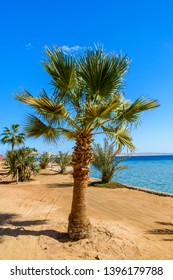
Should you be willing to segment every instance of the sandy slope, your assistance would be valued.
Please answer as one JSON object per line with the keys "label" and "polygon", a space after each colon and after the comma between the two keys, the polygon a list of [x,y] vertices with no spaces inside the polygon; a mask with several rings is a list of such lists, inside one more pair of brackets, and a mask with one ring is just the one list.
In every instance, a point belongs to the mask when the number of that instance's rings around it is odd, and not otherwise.
{"label": "sandy slope", "polygon": [[71,206],[72,190],[72,177],[69,175],[57,175],[52,171],[47,170],[37,177],[35,182],[20,184],[0,184],[0,259],[173,259],[173,198],[169,197],[162,197],[155,195],[124,188],[111,190],[88,187],[88,213],[93,226],[92,238],[75,242],[71,242],[66,234],[67,226],[67,221]]}

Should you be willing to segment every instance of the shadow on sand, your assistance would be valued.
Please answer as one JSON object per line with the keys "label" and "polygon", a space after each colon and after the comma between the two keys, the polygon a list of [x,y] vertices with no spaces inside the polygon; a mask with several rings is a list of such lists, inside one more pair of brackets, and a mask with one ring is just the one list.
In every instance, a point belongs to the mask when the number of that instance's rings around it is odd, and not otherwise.
{"label": "shadow on sand", "polygon": [[58,172],[56,171],[51,170],[51,173],[41,172],[41,175],[45,176],[49,176],[58,175]]}
{"label": "shadow on sand", "polygon": [[0,213],[0,225],[8,224],[8,222],[9,222],[13,219],[17,218],[18,216],[19,215],[8,213]]}
{"label": "shadow on sand", "polygon": [[1,180],[3,181],[0,181],[0,184],[5,185],[5,184],[9,184],[16,183],[16,181],[15,180],[5,181]]}
{"label": "shadow on sand", "polygon": [[62,183],[56,183],[48,184],[50,183],[47,184],[49,188],[62,188],[73,187],[74,184],[71,182],[67,183],[69,182],[66,182]]}
{"label": "shadow on sand", "polygon": [[[0,213],[0,225],[4,227],[0,227],[0,237],[9,236],[16,237],[20,235],[27,236],[46,236],[56,240],[62,243],[64,243],[70,241],[70,239],[67,233],[56,231],[51,229],[37,230],[29,230],[24,228],[26,225],[26,227],[31,226],[42,225],[47,223],[47,220],[36,220],[16,221],[12,219],[16,219],[19,215],[7,213]],[[11,228],[7,226],[10,225],[17,227],[15,228]]]}
{"label": "shadow on sand", "polygon": [[[161,235],[173,235],[173,223],[169,222],[162,222],[156,221],[156,223],[160,225],[165,226],[164,228],[160,228],[148,231],[146,232],[149,234]],[[172,236],[170,237],[172,238],[164,239],[161,240],[165,241],[173,241],[173,240]],[[172,228],[168,228],[168,226],[170,227]]]}

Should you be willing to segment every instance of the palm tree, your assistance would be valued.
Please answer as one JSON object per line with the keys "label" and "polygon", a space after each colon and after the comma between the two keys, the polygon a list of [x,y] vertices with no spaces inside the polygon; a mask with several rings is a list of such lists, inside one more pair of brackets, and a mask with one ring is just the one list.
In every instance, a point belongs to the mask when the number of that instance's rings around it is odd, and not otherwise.
{"label": "palm tree", "polygon": [[127,166],[126,165],[122,165],[118,166],[120,162],[121,162],[126,159],[127,159],[127,156],[122,156],[117,159],[114,157],[116,157],[118,153],[116,149],[114,144],[109,142],[107,138],[104,138],[104,143],[103,147],[99,144],[93,144],[93,160],[92,164],[96,169],[100,171],[102,178],[102,183],[108,183],[113,177],[116,172],[127,168]]}
{"label": "palm tree", "polygon": [[4,127],[4,130],[2,134],[0,135],[3,136],[0,141],[2,142],[0,143],[7,144],[5,143],[11,144],[11,148],[13,152],[14,150],[15,145],[19,145],[24,143],[25,142],[25,138],[26,138],[24,133],[18,133],[19,131],[19,124],[12,124],[11,127],[11,131],[8,127]]}
{"label": "palm tree", "polygon": [[13,176],[11,177],[14,178],[17,176],[18,173],[18,181],[21,182],[30,181],[32,175],[37,175],[40,169],[40,168],[36,161],[35,157],[32,154],[33,150],[27,147],[22,147],[22,148],[12,151],[7,151],[5,164],[8,169],[9,169],[8,174]]}
{"label": "palm tree", "polygon": [[28,115],[25,125],[25,131],[29,137],[36,138],[41,136],[47,141],[57,141],[61,135],[76,141],[72,156],[73,175],[74,183],[72,205],[68,223],[68,231],[69,235],[74,241],[89,236],[91,232],[91,225],[87,215],[87,191],[90,168],[90,164],[93,159],[91,143],[95,134],[105,133],[109,137],[118,144],[118,150],[125,146],[132,150],[134,149],[131,136],[128,131],[130,124],[137,123],[141,112],[155,108],[159,106],[157,100],[149,100],[143,97],[139,98],[133,103],[123,97],[123,76],[127,71],[130,61],[126,55],[106,54],[102,48],[89,49],[79,56],[74,56],[64,53],[61,48],[53,47],[52,49],[46,48],[47,59],[43,60],[43,65],[52,79],[51,84],[54,89],[53,93],[50,97],[44,90],[36,98],[25,90],[16,95],[16,99],[30,105],[36,112]]}
{"label": "palm tree", "polygon": [[46,169],[49,164],[50,163],[51,163],[53,159],[51,155],[47,152],[45,152],[41,155],[39,164],[42,169]]}
{"label": "palm tree", "polygon": [[68,152],[64,153],[63,154],[60,150],[58,155],[54,160],[57,164],[58,162],[58,164],[60,168],[60,172],[58,173],[62,174],[65,174],[66,170],[66,168],[70,165],[71,161],[71,156]]}

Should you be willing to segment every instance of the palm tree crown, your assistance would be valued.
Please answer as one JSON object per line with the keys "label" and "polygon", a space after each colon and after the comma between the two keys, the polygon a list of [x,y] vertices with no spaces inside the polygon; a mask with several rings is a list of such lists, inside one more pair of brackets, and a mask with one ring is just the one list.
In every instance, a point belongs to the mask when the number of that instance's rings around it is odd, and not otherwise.
{"label": "palm tree crown", "polygon": [[72,157],[74,184],[73,200],[71,213],[69,217],[69,226],[68,231],[71,237],[75,239],[86,237],[90,231],[90,224],[86,216],[86,203],[80,203],[86,201],[86,189],[88,182],[89,167],[92,160],[92,149],[93,135],[103,133],[110,137],[113,142],[118,144],[118,150],[125,146],[132,150],[135,149],[129,131],[129,126],[139,121],[140,113],[143,111],[155,108],[159,106],[157,100],[149,100],[143,97],[139,98],[134,102],[125,99],[123,92],[123,78],[128,69],[130,61],[126,55],[106,54],[102,48],[90,49],[78,56],[74,56],[64,53],[61,48],[53,47],[52,49],[46,48],[47,59],[43,60],[43,65],[46,70],[52,79],[51,84],[54,89],[53,93],[50,97],[44,90],[36,98],[25,90],[20,94],[16,95],[16,99],[29,105],[35,110],[35,114],[29,114],[25,124],[25,130],[28,136],[36,138],[41,136],[47,141],[56,141],[62,135],[70,139],[74,139],[76,143]]}
{"label": "palm tree crown", "polygon": [[5,144],[8,143],[6,144],[11,144],[12,150],[13,152],[15,145],[23,144],[25,142],[25,138],[26,138],[24,133],[19,133],[19,124],[12,124],[11,127],[11,131],[8,127],[4,127],[4,130],[2,134],[1,133],[2,138],[1,139],[1,143]]}

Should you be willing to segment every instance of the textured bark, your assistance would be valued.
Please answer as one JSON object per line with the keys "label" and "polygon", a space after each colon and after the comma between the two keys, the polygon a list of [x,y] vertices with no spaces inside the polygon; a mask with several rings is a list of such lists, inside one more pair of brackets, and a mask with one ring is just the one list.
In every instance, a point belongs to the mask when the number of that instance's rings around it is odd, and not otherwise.
{"label": "textured bark", "polygon": [[92,140],[93,142],[91,133],[87,132],[81,132],[77,137],[72,158],[72,163],[74,171],[73,174],[74,182],[73,195],[71,212],[69,216],[68,232],[71,239],[77,240],[88,237],[91,231],[91,225],[89,220],[87,216],[87,191],[88,183],[90,168],[90,163],[92,160],[92,150],[91,146]]}

